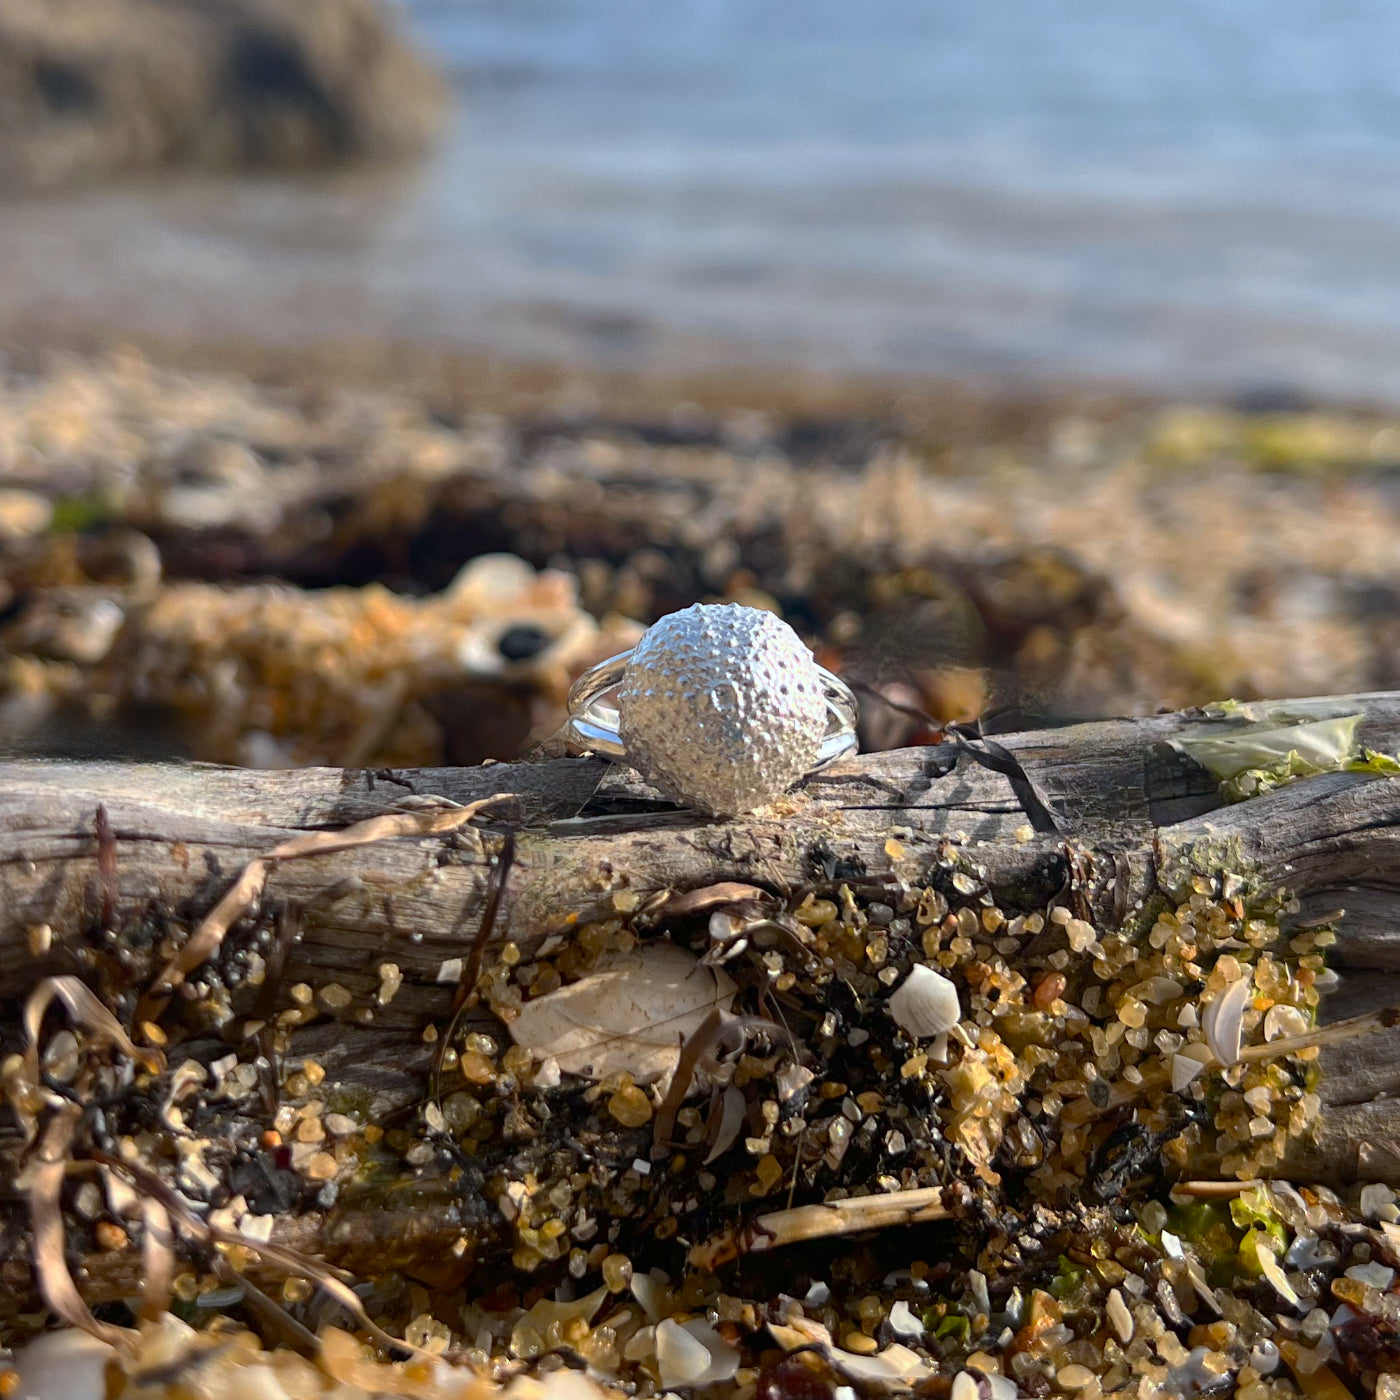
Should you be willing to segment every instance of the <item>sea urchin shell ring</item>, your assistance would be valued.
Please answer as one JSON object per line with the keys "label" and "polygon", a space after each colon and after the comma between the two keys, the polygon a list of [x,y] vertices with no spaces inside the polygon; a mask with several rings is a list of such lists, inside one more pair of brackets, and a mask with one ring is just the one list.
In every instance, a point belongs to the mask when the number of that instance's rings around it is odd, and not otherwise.
{"label": "sea urchin shell ring", "polygon": [[771,613],[735,604],[693,606],[663,618],[646,632],[637,646],[586,671],[571,688],[565,738],[571,748],[629,763],[672,800],[714,815],[737,815],[772,801],[805,775],[856,749],[857,702],[849,687],[819,665],[791,628]]}

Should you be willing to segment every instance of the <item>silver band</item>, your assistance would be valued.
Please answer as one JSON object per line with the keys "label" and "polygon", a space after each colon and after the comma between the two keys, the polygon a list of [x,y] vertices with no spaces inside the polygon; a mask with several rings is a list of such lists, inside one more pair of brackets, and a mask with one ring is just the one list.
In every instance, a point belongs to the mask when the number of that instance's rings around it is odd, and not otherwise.
{"label": "silver band", "polygon": [[[593,666],[577,678],[568,695],[569,718],[562,731],[566,742],[574,752],[589,751],[616,761],[626,761],[628,756],[619,737],[619,716],[614,695],[632,652],[628,650]],[[858,744],[856,730],[858,703],[850,688],[826,668],[818,667],[827,708],[827,729],[813,766],[813,771],[856,751]]]}

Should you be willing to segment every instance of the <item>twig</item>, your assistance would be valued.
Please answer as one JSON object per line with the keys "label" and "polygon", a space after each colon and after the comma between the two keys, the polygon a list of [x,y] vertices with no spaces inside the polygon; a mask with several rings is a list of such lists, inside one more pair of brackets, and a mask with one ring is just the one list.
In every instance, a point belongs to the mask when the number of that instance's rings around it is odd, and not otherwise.
{"label": "twig", "polygon": [[803,1241],[951,1218],[951,1212],[944,1206],[942,1188],[932,1187],[842,1200],[829,1203],[804,1206],[759,1215],[749,1222],[729,1228],[691,1248],[688,1258],[692,1266],[710,1271],[746,1253],[756,1253]]}
{"label": "twig", "polygon": [[1214,1181],[1194,1180],[1175,1184],[1171,1189],[1171,1195],[1207,1200],[1233,1198],[1266,1183],[1260,1180]]}
{"label": "twig", "polygon": [[1235,1063],[1250,1063],[1296,1053],[1300,1051],[1343,1042],[1377,1031],[1400,1025],[1400,1006],[1393,1005],[1324,1026],[1242,1049]]}

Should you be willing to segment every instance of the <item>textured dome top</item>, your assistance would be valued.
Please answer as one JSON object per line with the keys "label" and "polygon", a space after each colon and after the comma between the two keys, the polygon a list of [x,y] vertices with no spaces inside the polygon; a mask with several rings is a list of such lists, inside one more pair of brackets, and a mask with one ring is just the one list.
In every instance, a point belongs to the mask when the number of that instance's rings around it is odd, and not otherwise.
{"label": "textured dome top", "polygon": [[735,604],[697,605],[664,617],[647,631],[626,665],[617,694],[620,736],[631,760],[657,788],[676,801],[714,815],[737,815],[772,801],[812,768],[828,724],[823,678],[810,650],[789,626],[771,613]]}

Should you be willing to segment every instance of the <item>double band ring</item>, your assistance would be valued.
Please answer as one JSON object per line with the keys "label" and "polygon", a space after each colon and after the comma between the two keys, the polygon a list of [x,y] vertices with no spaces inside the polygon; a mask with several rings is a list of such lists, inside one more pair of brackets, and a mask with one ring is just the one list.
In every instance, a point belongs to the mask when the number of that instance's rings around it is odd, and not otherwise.
{"label": "double band ring", "polygon": [[663,618],[646,632],[637,646],[588,670],[572,686],[564,735],[569,747],[630,764],[672,800],[714,815],[736,815],[773,801],[802,777],[856,749],[857,700],[847,686],[817,662],[792,629],[771,613],[735,604],[697,605]]}

